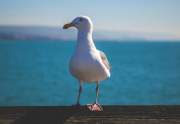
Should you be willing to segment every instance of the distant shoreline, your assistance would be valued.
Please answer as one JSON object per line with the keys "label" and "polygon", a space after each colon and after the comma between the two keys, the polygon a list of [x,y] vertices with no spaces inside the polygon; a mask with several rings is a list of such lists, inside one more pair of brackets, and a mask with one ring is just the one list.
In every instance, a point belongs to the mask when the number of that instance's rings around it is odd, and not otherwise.
{"label": "distant shoreline", "polygon": [[[0,42],[18,42],[16,41],[21,42],[75,42],[77,41],[72,39],[72,40],[57,39],[41,38],[23,38],[25,39],[21,38],[23,39],[19,38],[21,39],[15,38],[1,38],[0,36]],[[95,42],[107,42],[122,43],[144,43],[142,42],[147,43],[174,43],[172,42],[176,43],[180,43],[180,40],[95,40]]]}
{"label": "distant shoreline", "polygon": [[[69,31],[64,30],[59,26],[60,27],[40,26],[1,26],[0,24],[0,40],[58,40],[67,41],[72,40],[72,41],[76,40],[76,34],[77,36],[76,30],[72,29]],[[138,41],[162,41],[180,41],[180,38],[178,38],[172,35],[170,35],[166,33],[159,34],[159,33],[131,32],[125,32],[105,31],[96,31],[96,29],[93,35],[94,40],[99,41],[121,41],[133,41],[131,42]]]}

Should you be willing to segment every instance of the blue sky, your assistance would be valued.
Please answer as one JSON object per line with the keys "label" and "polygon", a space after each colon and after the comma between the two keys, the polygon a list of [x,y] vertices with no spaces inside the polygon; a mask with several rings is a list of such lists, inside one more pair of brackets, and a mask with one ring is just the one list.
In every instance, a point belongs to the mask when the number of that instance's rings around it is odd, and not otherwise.
{"label": "blue sky", "polygon": [[87,15],[91,17],[94,23],[95,30],[125,31],[128,32],[141,32],[160,33],[171,34],[175,36],[180,37],[180,0],[0,0],[0,25],[34,25],[57,26],[62,26],[66,22],[71,21],[75,17],[81,15]]}

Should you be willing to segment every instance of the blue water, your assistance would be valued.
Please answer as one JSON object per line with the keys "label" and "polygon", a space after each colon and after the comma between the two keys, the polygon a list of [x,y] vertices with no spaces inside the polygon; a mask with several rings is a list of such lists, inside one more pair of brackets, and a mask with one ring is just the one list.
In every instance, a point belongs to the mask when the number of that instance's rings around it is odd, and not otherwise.
{"label": "blue water", "polygon": [[[161,104],[165,105],[170,104],[180,104],[180,42],[96,42],[97,47],[106,53],[111,64],[112,65],[111,78],[105,81],[100,84],[100,93],[99,100],[101,104],[122,105],[148,105]],[[78,82],[70,74],[68,70],[68,62],[75,46],[75,42],[44,41],[0,41],[0,106],[29,105],[71,105],[75,103],[78,90]],[[95,96],[95,84],[86,84],[83,85],[83,91],[80,103],[85,104],[94,102]]]}

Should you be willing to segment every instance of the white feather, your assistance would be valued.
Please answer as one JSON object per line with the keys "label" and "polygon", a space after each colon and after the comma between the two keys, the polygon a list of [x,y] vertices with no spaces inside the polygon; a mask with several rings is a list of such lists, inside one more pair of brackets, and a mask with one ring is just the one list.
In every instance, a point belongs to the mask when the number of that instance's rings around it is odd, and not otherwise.
{"label": "white feather", "polygon": [[[74,54],[72,56],[69,65],[69,69],[72,75],[79,80],[86,82],[90,82],[99,81],[103,80],[109,77],[110,77],[110,71],[108,67],[104,64],[100,54],[99,50],[97,50],[94,43],[92,38],[93,26],[91,21],[90,18],[86,17],[80,17],[84,19],[84,21],[81,25],[80,21],[76,26],[78,30],[78,34],[77,43]],[[76,22],[77,24],[77,20],[76,18]]]}

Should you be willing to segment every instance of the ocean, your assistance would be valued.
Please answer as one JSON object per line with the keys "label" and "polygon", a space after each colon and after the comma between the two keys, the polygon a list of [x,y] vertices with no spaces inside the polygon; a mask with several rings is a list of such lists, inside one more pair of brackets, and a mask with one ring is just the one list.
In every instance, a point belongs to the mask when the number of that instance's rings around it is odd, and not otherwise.
{"label": "ocean", "polygon": [[[100,83],[100,87],[99,102],[104,105],[175,105],[180,104],[180,42],[148,42],[144,41],[124,42],[103,41],[95,43],[97,48],[105,52],[111,64],[111,77],[108,79]],[[77,80],[71,76],[68,70],[68,66],[69,60],[74,50],[75,44],[77,42],[69,41],[63,41],[47,40],[43,41],[33,40],[20,41],[16,40],[10,41],[6,41],[0,40],[0,106],[54,106],[63,105],[68,106],[76,103],[76,99],[79,85]],[[96,85],[94,84],[85,83],[83,86],[83,90],[80,102],[83,104],[93,103],[95,99],[95,89]]]}

